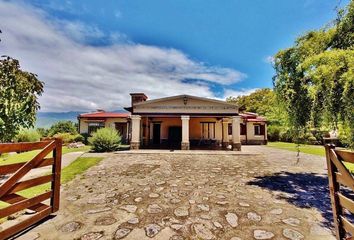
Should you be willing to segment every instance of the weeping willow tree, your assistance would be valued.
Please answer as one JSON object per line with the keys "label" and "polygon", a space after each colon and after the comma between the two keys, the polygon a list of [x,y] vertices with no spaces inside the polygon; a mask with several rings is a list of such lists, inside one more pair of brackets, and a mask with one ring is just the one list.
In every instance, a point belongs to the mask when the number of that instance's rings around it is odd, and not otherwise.
{"label": "weeping willow tree", "polygon": [[310,127],[317,127],[327,125],[336,130],[340,130],[341,137],[352,149],[354,146],[354,0],[349,3],[346,9],[339,12],[338,17],[331,25],[316,31],[311,31],[299,37],[295,42],[294,46],[280,51],[275,55],[274,66],[276,73],[273,79],[274,88],[278,98],[283,104],[289,118],[288,120],[294,131],[295,136],[298,140]]}

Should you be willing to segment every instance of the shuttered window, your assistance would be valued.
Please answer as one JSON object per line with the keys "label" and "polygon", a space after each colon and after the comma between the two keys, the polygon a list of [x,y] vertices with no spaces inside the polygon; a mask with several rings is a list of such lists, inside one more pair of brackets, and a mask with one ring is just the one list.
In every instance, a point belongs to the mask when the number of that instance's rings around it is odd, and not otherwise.
{"label": "shuttered window", "polygon": [[201,122],[201,135],[202,139],[215,139],[215,122]]}

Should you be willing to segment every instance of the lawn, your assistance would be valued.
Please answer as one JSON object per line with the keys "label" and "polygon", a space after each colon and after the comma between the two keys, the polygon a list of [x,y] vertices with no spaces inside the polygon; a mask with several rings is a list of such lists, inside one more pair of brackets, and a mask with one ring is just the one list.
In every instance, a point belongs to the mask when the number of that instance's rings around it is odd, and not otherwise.
{"label": "lawn", "polygon": [[[324,157],[325,155],[325,150],[323,146],[309,145],[305,144],[301,144],[300,147],[300,152],[310,154],[322,156]],[[297,152],[296,144],[295,143],[281,142],[268,142],[267,146],[286,150],[293,151]],[[354,164],[348,163],[345,162],[344,164],[353,174],[354,172]]]}
{"label": "lawn", "polygon": [[[103,158],[101,157],[79,157],[69,165],[62,170],[61,177],[61,183],[64,184],[70,181],[75,178],[75,176],[84,172],[85,171],[89,168],[99,163]],[[25,197],[32,197],[45,192],[46,191],[50,189],[50,183],[47,183],[31,188],[18,192],[21,195]],[[3,202],[0,201],[0,208],[2,208],[8,205],[7,203]],[[1,223],[1,218],[0,221]]]}
{"label": "lawn", "polygon": [[[301,144],[300,147],[300,152],[310,154],[322,156],[325,156],[325,150],[323,146],[313,145]],[[293,151],[297,152],[297,147],[296,149],[297,144],[293,143],[283,142],[268,142],[267,146],[286,150]]]}
{"label": "lawn", "polygon": [[[40,152],[42,150],[32,150],[34,151],[25,152],[17,154],[5,154],[1,155],[0,160],[0,165],[5,165],[14,163],[25,162],[30,160]],[[65,146],[63,146],[62,150],[62,154],[64,154],[72,152],[77,152],[81,151],[86,152],[90,150],[91,148],[90,146],[86,146],[78,148],[69,148]]]}

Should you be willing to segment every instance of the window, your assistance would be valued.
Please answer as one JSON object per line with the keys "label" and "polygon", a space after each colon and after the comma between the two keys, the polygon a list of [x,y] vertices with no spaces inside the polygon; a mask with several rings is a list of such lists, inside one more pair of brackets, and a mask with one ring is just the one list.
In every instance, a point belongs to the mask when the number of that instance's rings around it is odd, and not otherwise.
{"label": "window", "polygon": [[256,124],[258,125],[254,125],[254,134],[257,135],[264,135],[265,133],[265,127],[264,125]]}
{"label": "window", "polygon": [[88,125],[88,134],[91,135],[93,133],[97,131],[97,129],[103,128],[105,127],[105,123],[103,122],[89,122]]}
{"label": "window", "polygon": [[215,139],[215,122],[201,122],[201,135],[202,139]]}
{"label": "window", "polygon": [[240,135],[246,135],[246,124],[242,123],[240,125]]}
{"label": "window", "polygon": [[[240,135],[246,135],[246,124],[242,123],[240,125]],[[232,123],[228,124],[228,135],[232,135],[232,124],[230,124]]]}

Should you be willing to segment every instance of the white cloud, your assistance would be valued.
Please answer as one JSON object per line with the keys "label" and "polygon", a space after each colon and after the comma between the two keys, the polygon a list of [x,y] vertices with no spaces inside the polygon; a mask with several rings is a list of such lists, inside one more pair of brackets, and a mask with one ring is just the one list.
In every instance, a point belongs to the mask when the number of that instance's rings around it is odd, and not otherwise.
{"label": "white cloud", "polygon": [[249,89],[245,89],[237,90],[230,89],[226,89],[225,88],[224,95],[223,99],[226,99],[228,97],[236,97],[240,96],[249,95],[259,89],[257,88],[253,88]]}
{"label": "white cloud", "polygon": [[263,59],[265,63],[272,64],[274,63],[274,57],[272,56],[268,56]]}
{"label": "white cloud", "polygon": [[44,12],[22,4],[10,2],[0,2],[0,20],[2,33],[1,55],[10,55],[20,60],[22,69],[33,72],[38,74],[40,80],[45,81],[45,93],[40,99],[41,106],[43,111],[49,111],[92,110],[96,108],[103,108],[109,110],[117,109],[130,104],[129,92],[144,92],[151,98],[161,97],[183,93],[207,97],[215,97],[208,84],[199,84],[193,81],[189,83],[183,80],[188,79],[202,80],[213,84],[219,84],[225,86],[238,82],[245,78],[245,74],[229,68],[213,67],[192,60],[182,52],[175,49],[163,48],[138,44],[134,44],[124,41],[125,35],[119,33],[110,37],[120,39],[119,43],[107,46],[91,46],[84,44],[88,38],[100,38],[103,34],[97,27],[89,27],[79,22],[65,22],[61,25],[58,21],[52,20],[50,21]]}

